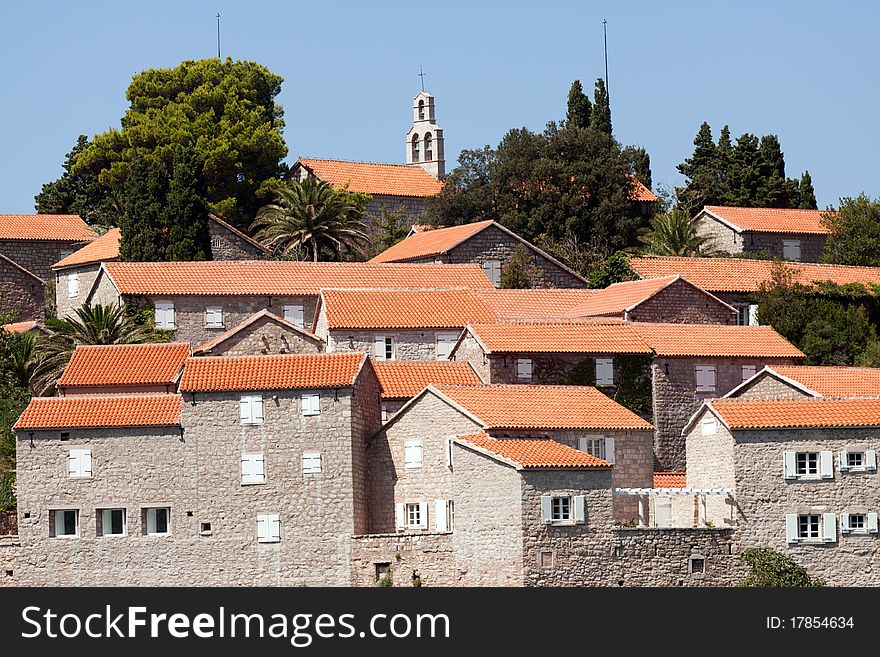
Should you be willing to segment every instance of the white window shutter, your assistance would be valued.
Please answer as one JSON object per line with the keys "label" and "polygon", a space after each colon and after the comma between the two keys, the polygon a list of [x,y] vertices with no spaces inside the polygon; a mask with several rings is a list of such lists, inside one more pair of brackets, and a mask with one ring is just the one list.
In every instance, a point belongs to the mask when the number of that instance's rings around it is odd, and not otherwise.
{"label": "white window shutter", "polygon": [[405,528],[405,503],[397,503],[395,506],[396,528],[399,530]]}
{"label": "white window shutter", "polygon": [[453,440],[450,438],[446,438],[446,466],[451,469],[453,466],[452,458],[453,446]]}
{"label": "white window shutter", "polygon": [[717,434],[717,422],[715,417],[710,412],[706,412],[703,418],[701,425],[702,435],[705,436],[712,436]]}
{"label": "white window shutter", "polygon": [[748,307],[748,311],[749,325],[758,325],[758,316],[757,318],[758,304],[750,304]]}
{"label": "white window shutter", "polygon": [[68,284],[68,298],[76,298],[79,294],[79,274],[76,272],[68,274],[67,278]]}
{"label": "white window shutter", "polygon": [[270,539],[274,541],[280,541],[280,514],[268,514],[268,534]]}
{"label": "white window shutter", "polygon": [[68,464],[68,472],[69,476],[77,476],[80,470],[79,461],[79,456],[77,452],[73,450],[69,451]]}
{"label": "white window shutter", "polygon": [[80,476],[85,477],[92,477],[92,454],[90,449],[88,450],[82,450],[80,453]]}
{"label": "white window shutter", "polygon": [[613,465],[615,462],[615,442],[614,437],[608,435],[605,439],[605,460],[609,463]]}
{"label": "white window shutter", "polygon": [[544,524],[548,524],[552,522],[552,496],[541,496],[541,519]]}
{"label": "white window shutter", "polygon": [[263,401],[262,396],[253,396],[252,408],[253,410],[253,415],[252,419],[254,423],[262,423],[264,418],[263,411]]}
{"label": "white window shutter", "polygon": [[867,515],[867,531],[870,533],[878,533],[878,514],[875,512],[869,512]]}
{"label": "white window shutter", "polygon": [[849,520],[850,514],[848,513],[840,513],[840,525],[841,533],[845,534],[850,532]]}
{"label": "white window shutter", "polygon": [[269,519],[267,514],[259,514],[257,517],[257,536],[259,540],[266,541],[269,537]]}
{"label": "white window shutter", "polygon": [[820,468],[821,478],[826,479],[831,479],[834,477],[833,456],[833,452],[829,451],[822,451],[820,454]]}
{"label": "white window shutter", "polygon": [[791,479],[796,478],[796,452],[784,452],[784,479]]}
{"label": "white window shutter", "polygon": [[374,339],[374,355],[375,359],[380,360],[385,360],[385,340],[384,336],[376,336]]}
{"label": "white window shutter", "polygon": [[595,377],[597,385],[614,385],[613,358],[597,358],[595,362]]}
{"label": "white window shutter", "polygon": [[245,395],[240,398],[240,423],[250,423],[252,418],[251,407],[251,398]]}
{"label": "white window shutter", "polygon": [[265,458],[263,454],[252,454],[251,468],[252,476],[254,481],[260,483],[265,483]]}
{"label": "white window shutter", "polygon": [[839,455],[839,466],[841,471],[845,471],[849,469],[848,462],[848,451],[840,451],[838,457]]}
{"label": "white window shutter", "polygon": [[241,479],[242,483],[250,483],[252,479],[252,475],[251,460],[248,454],[243,453],[241,459]]}
{"label": "white window shutter", "polygon": [[574,516],[576,524],[586,524],[586,503],[585,496],[579,495],[581,496],[574,496]]}
{"label": "white window shutter", "polygon": [[832,513],[823,513],[823,540],[826,542],[835,542],[837,539],[837,535],[836,514]]}
{"label": "white window shutter", "polygon": [[786,514],[785,518],[786,522],[786,533],[787,543],[792,544],[796,544],[798,541],[798,518],[797,514]]}
{"label": "white window shutter", "polygon": [[875,450],[866,450],[865,455],[865,462],[866,470],[871,471],[877,471],[877,456]]}
{"label": "white window shutter", "polygon": [[428,502],[419,502],[419,523],[418,527],[426,529],[428,526]]}
{"label": "white window shutter", "polygon": [[447,512],[448,504],[447,500],[435,500],[435,530],[438,532],[444,532],[448,531],[447,520]]}

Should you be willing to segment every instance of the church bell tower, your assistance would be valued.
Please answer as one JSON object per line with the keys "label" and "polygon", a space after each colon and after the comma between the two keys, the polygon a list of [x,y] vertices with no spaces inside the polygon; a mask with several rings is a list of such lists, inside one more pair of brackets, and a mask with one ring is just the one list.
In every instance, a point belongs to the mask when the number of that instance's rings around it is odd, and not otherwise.
{"label": "church bell tower", "polygon": [[406,164],[412,166],[420,166],[437,178],[445,176],[445,163],[443,130],[435,123],[435,111],[434,96],[422,90],[414,99],[413,112],[413,124],[406,136]]}

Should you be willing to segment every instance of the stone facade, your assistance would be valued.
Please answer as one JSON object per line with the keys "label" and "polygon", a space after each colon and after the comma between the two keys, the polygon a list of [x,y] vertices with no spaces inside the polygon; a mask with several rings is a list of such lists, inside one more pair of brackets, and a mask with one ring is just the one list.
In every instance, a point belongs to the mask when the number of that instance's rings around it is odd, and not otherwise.
{"label": "stone facade", "polygon": [[269,257],[268,252],[243,237],[222,223],[209,219],[208,226],[211,248],[211,256],[213,260],[236,260],[263,259]]}
{"label": "stone facade", "polygon": [[678,279],[653,296],[641,303],[625,315],[627,320],[637,322],[651,322],[697,324],[736,324],[736,312],[730,308],[714,296],[704,292],[686,281]]}
{"label": "stone facade", "polygon": [[0,314],[13,313],[15,317],[14,321],[28,321],[32,320],[42,322],[45,318],[45,283],[21,268],[16,263],[0,257]]}
{"label": "stone facade", "polygon": [[327,340],[331,350],[337,352],[343,352],[354,351],[374,354],[374,342],[377,337],[393,337],[394,353],[394,359],[407,361],[420,360],[437,360],[437,335],[448,336],[454,339],[460,334],[461,329],[438,329],[406,330],[382,329],[373,331],[357,330],[336,330],[330,331]]}
{"label": "stone facade", "polygon": [[735,397],[754,399],[793,399],[809,397],[803,390],[792,385],[774,376],[767,373],[763,373],[758,375],[748,386],[745,386],[730,396]]}
{"label": "stone facade", "polygon": [[401,214],[401,222],[416,224],[421,223],[430,203],[431,197],[402,196],[378,194],[372,194],[370,199],[365,206],[365,217],[370,218],[378,231],[378,224],[386,214]]}
{"label": "stone facade", "polygon": [[21,586],[20,577],[20,572],[18,568],[21,557],[21,547],[17,536],[0,536],[0,587],[14,587]]}
{"label": "stone facade", "polygon": [[696,219],[700,234],[710,237],[713,241],[714,248],[733,254],[746,252],[751,253],[764,253],[776,258],[784,258],[783,242],[795,240],[800,242],[801,262],[820,262],[826,239],[823,234],[744,231],[739,232],[703,213]]}
{"label": "stone facade", "polygon": [[204,355],[219,356],[240,356],[270,354],[316,353],[324,350],[324,342],[304,332],[296,330],[265,315],[205,352]]}
{"label": "stone facade", "polygon": [[459,577],[455,562],[455,556],[452,546],[452,533],[389,534],[363,535],[354,537],[352,553],[352,585],[360,587],[376,586],[381,572],[387,567],[393,587],[411,587],[413,570],[418,570],[423,586],[455,586],[459,584]]}
{"label": "stone facade", "polygon": [[53,280],[52,265],[89,242],[85,241],[53,240],[36,240],[2,239],[0,243],[0,254],[5,255],[41,279],[45,282]]}
{"label": "stone facade", "polygon": [[[66,268],[56,271],[54,275],[56,312],[57,317],[62,318],[73,316],[76,309],[82,306],[90,291],[94,285],[100,271],[101,263],[94,263],[75,267]],[[68,280],[72,274],[76,274],[78,281],[78,292],[76,296],[71,297]]]}

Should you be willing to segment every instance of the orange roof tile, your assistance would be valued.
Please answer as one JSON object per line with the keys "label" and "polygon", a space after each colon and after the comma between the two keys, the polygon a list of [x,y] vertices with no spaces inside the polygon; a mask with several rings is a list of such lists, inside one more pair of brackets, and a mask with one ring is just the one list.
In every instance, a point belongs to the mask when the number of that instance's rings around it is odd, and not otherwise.
{"label": "orange roof tile", "polygon": [[600,290],[594,290],[594,294],[584,303],[573,308],[567,316],[571,317],[586,317],[606,315],[619,315],[651,297],[681,277],[677,275],[664,277],[617,283]]}
{"label": "orange roof tile", "polygon": [[612,353],[651,354],[651,349],[642,337],[634,329],[632,324],[611,320],[597,321],[563,322],[517,322],[470,325],[469,330],[489,353],[541,352],[548,353]]}
{"label": "orange roof tile", "polygon": [[460,385],[439,384],[429,387],[449,399],[480,421],[485,429],[493,430],[512,429],[560,430],[567,429],[617,429],[648,430],[653,426],[595,388],[575,386],[491,385],[466,386]]}
{"label": "orange roof tile", "polygon": [[720,206],[705,206],[704,211],[725,222],[744,231],[761,232],[826,234],[830,232],[822,222],[822,218],[826,211],[818,210],[762,208],[755,208]]}
{"label": "orange roof tile", "polygon": [[52,265],[53,270],[118,259],[119,254],[120,228],[111,228],[103,235],[95,239],[83,247]]}
{"label": "orange roof tile", "polygon": [[125,386],[154,385],[172,385],[177,379],[185,361],[190,353],[189,343],[172,343],[103,345],[95,346],[77,346],[69,362],[57,383],[58,387]]}
{"label": "orange roof tile", "polygon": [[823,397],[868,397],[880,394],[880,368],[820,366],[792,366],[774,365],[770,369],[778,374],[801,384],[806,388]]}
{"label": "orange roof tile", "polygon": [[512,462],[523,469],[564,468],[604,468],[611,467],[609,463],[594,456],[550,439],[495,439],[489,437],[483,432],[458,437],[456,440]]}
{"label": "orange roof tile", "polygon": [[245,296],[268,295],[318,295],[323,288],[464,288],[489,289],[492,284],[478,265],[385,264],[251,260],[241,261],[168,262],[106,262],[103,266],[121,294],[137,295],[234,295]]}
{"label": "orange roof tile", "polygon": [[348,186],[349,191],[363,193],[400,196],[427,197],[439,194],[444,184],[420,167],[416,166],[308,158],[300,157],[298,161],[319,179],[325,181],[338,188]]}
{"label": "orange roof tile", "polygon": [[24,321],[22,322],[12,323],[3,325],[2,329],[10,333],[23,333],[35,328],[37,324],[36,321]]}
{"label": "orange roof tile", "polygon": [[96,235],[90,227],[77,215],[29,214],[0,214],[0,239],[39,240],[66,241],[84,241],[94,239]]}
{"label": "orange roof tile", "polygon": [[633,323],[633,328],[658,356],[754,357],[759,358],[803,358],[803,353],[786,340],[769,326],[743,326],[699,324],[695,325],[681,324],[665,324],[655,323],[647,324]]}
{"label": "orange roof tile", "polygon": [[329,329],[436,328],[462,328],[470,322],[489,322],[494,320],[494,315],[482,301],[466,290],[322,290],[322,301]]}
{"label": "orange roof tile", "polygon": [[787,428],[880,426],[880,399],[848,399],[800,398],[783,400],[716,399],[707,403],[721,418],[730,429],[764,429]]}
{"label": "orange roof tile", "polygon": [[268,253],[272,250],[267,246],[259,242],[233,226],[216,215],[209,213],[208,215],[208,219],[219,225],[219,226],[236,235],[242,239],[248,242],[252,245]]}
{"label": "orange roof tile", "polygon": [[477,290],[472,293],[478,297],[491,309],[499,320],[532,319],[555,319],[568,317],[573,308],[588,301],[599,290],[572,288],[534,288],[530,289],[503,289]]}
{"label": "orange roof tile", "polygon": [[656,202],[659,198],[654,194],[639,180],[632,175],[631,178],[634,187],[630,196],[631,200],[642,202]]}
{"label": "orange roof tile", "polygon": [[360,352],[334,353],[267,355],[236,357],[223,356],[217,357],[195,357],[187,360],[180,386],[181,391],[223,391],[351,387],[367,356]]}
{"label": "orange roof tile", "polygon": [[106,396],[33,398],[12,428],[17,430],[143,426],[168,426],[179,425],[181,412],[181,396],[176,394],[121,396]]}
{"label": "orange roof tile", "polygon": [[686,472],[653,472],[653,488],[687,488],[686,476]]}
{"label": "orange roof tile", "polygon": [[468,364],[449,361],[374,361],[373,365],[382,388],[381,399],[408,399],[415,396],[430,384],[480,385],[480,380]]}
{"label": "orange roof tile", "polygon": [[249,317],[239,324],[220,334],[209,341],[201,345],[193,350],[193,355],[201,355],[210,353],[216,347],[245,329],[264,317],[302,335],[304,337],[318,343],[324,343],[321,338],[272,313],[264,309]]}
{"label": "orange roof tile", "polygon": [[414,233],[373,258],[368,262],[379,263],[396,262],[438,255],[446,252],[466,240],[472,237],[495,222],[488,220],[478,222]]}

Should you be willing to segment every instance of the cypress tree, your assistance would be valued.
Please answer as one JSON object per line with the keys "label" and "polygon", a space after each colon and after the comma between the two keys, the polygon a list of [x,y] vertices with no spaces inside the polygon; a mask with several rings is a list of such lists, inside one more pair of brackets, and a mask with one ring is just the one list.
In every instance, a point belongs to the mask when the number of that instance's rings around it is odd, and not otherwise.
{"label": "cypress tree", "polygon": [[720,132],[716,151],[713,177],[716,182],[712,196],[717,203],[723,205],[731,204],[732,193],[730,187],[730,169],[733,163],[733,147],[730,134],[729,125],[724,125]]}
{"label": "cypress tree", "polygon": [[170,238],[164,259],[180,261],[210,259],[210,238],[208,228],[208,207],[200,174],[202,167],[201,159],[192,147],[177,146],[174,155],[172,173],[165,205],[165,223],[168,228]]}
{"label": "cypress tree", "polygon": [[711,128],[707,122],[703,122],[694,140],[694,150],[692,156],[676,167],[688,180],[684,188],[676,188],[676,196],[683,211],[689,216],[693,216],[705,205],[717,202],[715,187],[716,155],[716,146],[712,136]]}
{"label": "cypress tree", "polygon": [[737,140],[733,153],[733,160],[730,177],[731,199],[733,205],[747,207],[759,207],[755,202],[761,181],[758,167],[759,157],[759,141],[757,137],[749,133],[744,133]]}
{"label": "cypress tree", "polygon": [[140,156],[134,159],[130,164],[129,173],[124,186],[123,204],[124,210],[120,220],[121,237],[119,257],[121,261],[162,261],[166,259],[166,253],[170,237],[165,221],[165,203],[169,184],[168,175],[164,167],[152,158]]}
{"label": "cypress tree", "polygon": [[802,175],[799,186],[799,207],[803,209],[818,209],[814,190],[811,177],[808,171],[805,171]]}
{"label": "cypress tree", "polygon": [[629,146],[623,150],[624,155],[629,159],[633,175],[649,189],[652,187],[652,177],[649,154],[643,147]]}
{"label": "cypress tree", "polygon": [[591,113],[590,124],[593,128],[608,135],[612,135],[612,125],[610,105],[610,101],[603,78],[598,78],[595,85],[594,102]]}
{"label": "cypress tree", "polygon": [[575,80],[572,84],[568,95],[566,121],[566,125],[584,128],[588,128],[590,124],[590,118],[592,107],[589,99],[585,94],[580,80]]}

